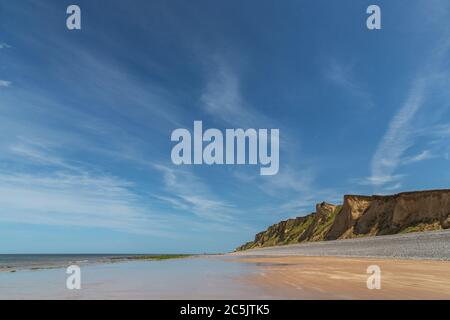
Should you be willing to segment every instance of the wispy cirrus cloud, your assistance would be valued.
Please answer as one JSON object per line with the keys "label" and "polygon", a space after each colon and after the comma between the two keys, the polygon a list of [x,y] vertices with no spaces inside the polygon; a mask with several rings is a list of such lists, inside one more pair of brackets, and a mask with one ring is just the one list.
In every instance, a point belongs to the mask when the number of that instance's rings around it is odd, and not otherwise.
{"label": "wispy cirrus cloud", "polygon": [[413,132],[412,121],[424,102],[425,98],[425,86],[426,84],[425,79],[419,79],[414,81],[409,94],[404,104],[390,122],[388,128],[379,145],[372,159],[371,170],[371,176],[367,179],[375,186],[380,186],[393,181],[397,180],[399,176],[392,175],[400,164],[404,153],[408,149],[413,145],[413,141],[412,136]]}
{"label": "wispy cirrus cloud", "polygon": [[79,168],[75,166],[68,163],[67,161],[56,155],[52,152],[51,148],[48,144],[38,140],[34,139],[29,139],[19,136],[16,142],[9,147],[9,151],[16,161],[21,162],[19,161],[31,162],[35,164],[41,165],[56,166],[62,168],[69,169],[73,171],[79,171]]}
{"label": "wispy cirrus cloud", "polygon": [[[4,80],[0,79],[0,87],[10,87],[12,83],[11,81]],[[8,44],[4,42],[0,42],[0,49],[8,49],[12,47]]]}
{"label": "wispy cirrus cloud", "polygon": [[203,92],[200,98],[200,101],[204,111],[208,114],[233,127],[249,128],[254,127],[264,127],[270,124],[274,125],[274,120],[269,118],[260,112],[257,112],[243,96],[241,90],[241,76],[237,71],[237,67],[229,63],[225,58],[215,55],[209,60],[206,76],[207,81]]}
{"label": "wispy cirrus cloud", "polygon": [[[394,173],[403,165],[423,161],[439,156],[428,149],[417,155],[405,156],[408,150],[417,143],[417,137],[430,137],[436,135],[438,130],[441,136],[445,134],[445,128],[438,126],[428,125],[424,127],[418,127],[419,120],[426,123],[428,118],[424,117],[419,118],[418,113],[428,105],[433,103],[434,97],[433,93],[447,83],[450,75],[440,70],[440,64],[443,58],[450,47],[450,43],[446,42],[435,49],[426,72],[419,73],[411,82],[409,91],[403,104],[391,120],[386,131],[379,144],[372,158],[371,165],[371,176],[361,180],[368,184],[384,189],[392,187],[391,183],[398,184],[403,175]],[[443,110],[449,107],[445,104],[439,108]],[[425,116],[429,116],[433,111],[436,112],[439,110],[433,110]]]}
{"label": "wispy cirrus cloud", "polygon": [[285,165],[280,173],[268,179],[264,179],[267,177],[257,177],[257,179],[262,180],[256,183],[259,188],[266,194],[274,196],[288,192],[292,192],[296,194],[307,194],[312,192],[314,188],[314,181],[315,181],[317,172],[311,168],[298,169],[289,165]]}
{"label": "wispy cirrus cloud", "polygon": [[222,60],[221,58],[215,57],[210,65],[210,69],[207,76],[208,81],[205,90],[200,99],[204,109],[207,113],[214,116],[227,123],[232,123],[236,126],[237,125],[245,127],[255,121],[254,116],[244,105],[245,103],[240,91],[240,83],[239,78],[229,65]]}
{"label": "wispy cirrus cloud", "polygon": [[357,104],[361,106],[366,108],[370,108],[374,106],[370,92],[367,90],[366,86],[361,83],[356,75],[355,69],[353,65],[349,64],[345,64],[336,60],[332,60],[329,64],[325,65],[328,67],[324,71],[325,78],[327,79],[345,92],[349,94],[354,98],[356,98]]}
{"label": "wispy cirrus cloud", "polygon": [[80,175],[57,172],[51,174],[41,175],[29,173],[18,173],[10,174],[3,171],[0,175],[0,194],[1,211],[0,220],[5,221],[38,224],[67,225],[110,228],[123,231],[144,232],[139,226],[143,219],[132,206],[133,194],[127,190],[128,184],[123,181],[109,177],[92,176],[88,174]]}
{"label": "wispy cirrus cloud", "polygon": [[403,164],[409,164],[419,162],[426,160],[432,159],[438,157],[429,150],[425,150],[420,153],[413,156],[407,157],[407,158],[403,160]]}
{"label": "wispy cirrus cloud", "polygon": [[161,235],[170,235],[164,215],[156,215],[140,204],[140,198],[133,190],[134,186],[132,182],[105,173],[93,172],[79,165],[75,165],[54,154],[55,150],[43,143],[33,142],[29,140],[23,140],[20,144],[11,146],[10,151],[14,154],[15,164],[20,163],[19,167],[8,167],[0,169],[0,221],[46,225],[75,226],[107,229],[136,234]]}
{"label": "wispy cirrus cloud", "polygon": [[450,137],[450,124],[442,124],[435,126],[430,130],[430,134],[438,138],[446,137]]}
{"label": "wispy cirrus cloud", "polygon": [[404,175],[398,174],[393,175],[371,176],[360,178],[352,179],[351,181],[360,184],[358,185],[368,186],[372,186],[376,187],[383,186],[390,183],[396,183],[404,177]]}
{"label": "wispy cirrus cloud", "polygon": [[155,196],[160,200],[164,201],[176,209],[186,210],[200,218],[211,221],[230,223],[234,221],[233,215],[236,214],[237,209],[231,204],[222,200],[216,195],[204,184],[200,178],[196,176],[191,172],[180,168],[174,169],[170,167],[158,164],[153,166],[156,170],[163,174],[163,178],[166,194]]}
{"label": "wispy cirrus cloud", "polygon": [[7,49],[11,48],[11,45],[7,44],[9,43],[1,42],[0,45],[0,49]]}
{"label": "wispy cirrus cloud", "polygon": [[9,87],[12,83],[11,81],[3,80],[0,79],[0,87]]}

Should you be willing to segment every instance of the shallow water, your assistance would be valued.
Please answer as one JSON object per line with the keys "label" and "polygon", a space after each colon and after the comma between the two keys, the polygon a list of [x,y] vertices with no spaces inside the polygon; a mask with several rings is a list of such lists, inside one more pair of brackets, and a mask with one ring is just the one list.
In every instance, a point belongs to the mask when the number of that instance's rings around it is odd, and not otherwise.
{"label": "shallow water", "polygon": [[258,272],[258,267],[252,264],[242,263],[233,258],[219,257],[194,257],[188,258],[157,261],[133,261],[113,263],[89,264],[81,267],[81,290],[67,290],[66,285],[67,276],[65,268],[33,270],[24,270],[16,272],[0,272],[0,299],[164,299],[210,299],[271,298],[265,295],[256,287],[241,280],[248,274]]}
{"label": "shallow water", "polygon": [[[73,264],[82,265],[97,263],[118,262],[116,261],[125,260],[130,257],[137,257],[142,255],[106,254],[0,254],[0,271],[22,270],[27,269],[33,270],[40,269],[46,269],[62,267],[66,267]],[[150,256],[149,254],[144,256]]]}

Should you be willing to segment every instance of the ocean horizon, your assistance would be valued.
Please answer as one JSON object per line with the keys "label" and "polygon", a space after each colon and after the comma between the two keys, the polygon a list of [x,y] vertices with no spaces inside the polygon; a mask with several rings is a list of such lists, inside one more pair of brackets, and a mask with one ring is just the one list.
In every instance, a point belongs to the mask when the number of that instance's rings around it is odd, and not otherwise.
{"label": "ocean horizon", "polygon": [[146,254],[140,253],[88,253],[74,254],[44,253],[42,254],[0,254],[0,272],[13,272],[23,270],[35,270],[42,269],[63,268],[74,264],[77,265],[83,265],[101,263],[112,263],[130,260],[138,260],[144,258],[150,259],[153,257],[157,258],[162,256],[167,257],[173,256],[175,257],[181,254],[172,254],[150,253]]}

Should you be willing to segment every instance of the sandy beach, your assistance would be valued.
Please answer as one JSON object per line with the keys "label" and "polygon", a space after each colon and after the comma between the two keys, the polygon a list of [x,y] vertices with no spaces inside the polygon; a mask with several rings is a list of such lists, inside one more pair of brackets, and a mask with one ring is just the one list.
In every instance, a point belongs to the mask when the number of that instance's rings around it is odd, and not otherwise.
{"label": "sandy beach", "polygon": [[[260,257],[240,258],[245,261],[263,266],[262,271],[247,278],[250,283],[255,283],[270,295],[294,299],[450,299],[450,262],[444,261],[409,260],[329,257],[309,257],[287,256],[285,257]],[[381,270],[381,289],[368,290],[366,280],[370,275],[366,273],[369,265],[378,265]]]}
{"label": "sandy beach", "polygon": [[[450,299],[450,262],[444,261],[377,259],[367,258],[276,256],[204,256],[162,261],[135,261],[87,265],[82,267],[82,290],[67,290],[66,285],[67,275],[64,268],[41,270],[26,270],[15,272],[0,272],[0,299]],[[368,275],[366,271],[369,265],[378,265],[381,270],[381,290],[368,290],[366,284]]]}
{"label": "sandy beach", "polygon": [[[235,252],[231,254],[241,261],[262,266],[261,271],[247,278],[250,283],[255,283],[271,295],[299,299],[303,298],[310,299],[450,299],[450,230],[437,231],[340,240],[315,242],[260,248]],[[381,288],[369,290],[367,286],[368,275],[367,270],[369,266],[379,266]]]}

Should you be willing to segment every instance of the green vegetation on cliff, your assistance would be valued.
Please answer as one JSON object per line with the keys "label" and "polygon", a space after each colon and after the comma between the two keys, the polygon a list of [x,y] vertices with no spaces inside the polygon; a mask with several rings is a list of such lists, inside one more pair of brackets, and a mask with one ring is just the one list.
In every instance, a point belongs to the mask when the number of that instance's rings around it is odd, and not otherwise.
{"label": "green vegetation on cliff", "polygon": [[247,242],[235,250],[239,251],[256,248],[313,241],[320,241],[389,234],[428,231],[450,228],[450,190],[431,190],[429,191],[408,192],[389,196],[368,196],[346,195],[342,205],[335,205],[323,202],[316,205],[316,211],[306,216],[285,220],[271,226],[265,231],[256,234],[254,241]]}
{"label": "green vegetation on cliff", "polygon": [[325,240],[325,236],[332,225],[337,214],[341,210],[342,206],[332,205],[324,202],[316,206],[316,212],[310,214],[305,216],[286,220],[271,226],[265,231],[259,233],[255,236],[255,240],[247,243],[236,249],[239,250],[245,250],[258,247],[265,247],[270,246],[292,244],[307,241],[318,241]]}

